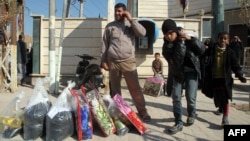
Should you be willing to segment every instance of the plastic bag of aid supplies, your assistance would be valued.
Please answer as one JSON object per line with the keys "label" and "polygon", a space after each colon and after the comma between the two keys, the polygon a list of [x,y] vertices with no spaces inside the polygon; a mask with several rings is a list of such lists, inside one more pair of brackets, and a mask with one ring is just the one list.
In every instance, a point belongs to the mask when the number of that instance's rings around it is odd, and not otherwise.
{"label": "plastic bag of aid supplies", "polygon": [[125,115],[136,128],[140,133],[140,134],[144,134],[147,129],[146,125],[144,124],[136,114],[134,111],[121,96],[120,94],[116,94],[113,98],[114,102],[116,103],[117,107],[120,111],[121,112]]}
{"label": "plastic bag of aid supplies", "polygon": [[123,136],[127,133],[129,132],[129,128],[126,126],[131,126],[132,124],[124,114],[120,112],[118,108],[117,107],[117,106],[114,101],[109,94],[105,94],[107,95],[103,95],[103,98],[104,102],[107,106],[108,111],[114,122],[116,129],[116,134],[119,136]]}
{"label": "plastic bag of aid supplies", "polygon": [[17,135],[21,133],[23,121],[23,110],[21,110],[20,105],[20,103],[23,98],[25,94],[24,91],[20,91],[22,92],[18,93],[16,97],[9,102],[1,113],[0,116],[0,133],[3,138],[12,138]]}
{"label": "plastic bag of aid supplies", "polygon": [[75,85],[75,83],[70,81],[68,81],[68,86],[64,89],[50,109],[46,116],[46,140],[49,141],[60,141],[64,140],[68,137],[72,136],[75,130],[74,131],[74,126],[73,111],[71,107],[71,101],[72,97],[70,91]]}
{"label": "plastic bag of aid supplies", "polygon": [[[105,137],[106,137],[116,132],[116,129],[113,121],[107,110],[107,108],[104,103],[103,99],[101,97],[99,92],[95,89],[92,90],[86,93],[85,94],[89,103],[90,103],[90,107],[93,118],[97,123],[101,130],[104,136]],[[83,92],[84,94],[84,87],[81,87],[81,89]]]}
{"label": "plastic bag of aid supplies", "polygon": [[78,140],[89,139],[91,139],[93,134],[92,116],[91,116],[89,103],[88,103],[87,99],[80,89],[79,90],[71,89],[71,93],[74,98],[73,97],[71,104],[72,102],[72,106],[74,113],[75,123],[76,127],[75,125]]}
{"label": "plastic bag of aid supplies", "polygon": [[46,130],[45,126],[45,122],[46,116],[51,106],[51,103],[49,99],[48,94],[45,87],[44,88],[44,84],[50,82],[51,79],[48,77],[44,77],[46,78],[38,78],[36,81],[36,83],[31,96],[24,110],[24,115],[23,132],[23,136],[24,140],[34,140],[45,135],[45,130]]}

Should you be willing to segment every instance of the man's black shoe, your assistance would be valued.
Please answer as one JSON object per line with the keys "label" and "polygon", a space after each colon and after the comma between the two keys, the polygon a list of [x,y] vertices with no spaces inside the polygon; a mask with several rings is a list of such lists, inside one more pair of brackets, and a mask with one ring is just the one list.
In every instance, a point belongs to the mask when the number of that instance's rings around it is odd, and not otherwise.
{"label": "man's black shoe", "polygon": [[187,123],[185,123],[189,126],[190,126],[194,123],[195,119],[194,117],[188,117],[187,119]]}
{"label": "man's black shoe", "polygon": [[168,129],[168,132],[171,134],[175,134],[180,131],[182,131],[183,125],[179,124],[175,124],[174,126]]}

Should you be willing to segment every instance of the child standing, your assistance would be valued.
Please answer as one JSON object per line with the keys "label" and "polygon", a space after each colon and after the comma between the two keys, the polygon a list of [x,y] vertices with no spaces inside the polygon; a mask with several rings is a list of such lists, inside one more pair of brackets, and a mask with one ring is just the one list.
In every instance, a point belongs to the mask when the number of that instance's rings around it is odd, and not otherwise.
{"label": "child standing", "polygon": [[233,83],[232,72],[234,72],[241,82],[246,83],[246,78],[243,77],[243,73],[236,56],[234,52],[234,51],[229,48],[229,34],[226,32],[220,32],[218,35],[217,41],[218,42],[213,45],[213,47],[207,49],[202,57],[202,92],[207,96],[214,99],[214,102],[215,106],[221,109],[223,114],[222,121],[222,126],[230,124],[229,123],[228,119],[229,113],[229,107],[228,100],[232,100],[232,89]]}
{"label": "child standing", "polygon": [[154,61],[152,63],[152,69],[153,71],[155,77],[157,75],[155,74],[159,74],[163,75],[163,64],[160,58],[160,53],[156,52],[158,53],[155,53],[154,57],[155,57]]}
{"label": "child standing", "polygon": [[[182,101],[182,92],[183,86],[185,89],[185,93],[187,104],[187,110],[188,116],[185,124],[189,126],[193,125],[196,117],[196,101],[198,85],[198,80],[201,76],[200,69],[200,63],[199,56],[203,54],[205,50],[205,46],[201,43],[199,39],[188,35],[184,33],[179,32],[176,23],[172,19],[168,19],[163,22],[162,26],[162,30],[164,37],[164,42],[162,50],[162,53],[164,57],[171,66],[173,78],[172,96],[173,110],[174,119],[175,125],[168,129],[169,134],[173,134],[182,131],[183,125],[182,114],[183,116]],[[182,84],[185,80],[185,85]]]}

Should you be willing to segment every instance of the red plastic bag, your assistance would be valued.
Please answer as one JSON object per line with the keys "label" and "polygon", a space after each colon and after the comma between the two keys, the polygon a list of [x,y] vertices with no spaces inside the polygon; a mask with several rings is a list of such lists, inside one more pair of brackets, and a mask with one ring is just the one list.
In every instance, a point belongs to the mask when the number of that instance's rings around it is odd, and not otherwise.
{"label": "red plastic bag", "polygon": [[76,127],[78,138],[78,140],[87,139],[91,139],[93,134],[92,116],[91,116],[89,103],[88,103],[87,99],[84,94],[83,94],[81,90],[76,90],[70,89],[71,93],[75,99],[73,99],[72,105],[76,121]]}

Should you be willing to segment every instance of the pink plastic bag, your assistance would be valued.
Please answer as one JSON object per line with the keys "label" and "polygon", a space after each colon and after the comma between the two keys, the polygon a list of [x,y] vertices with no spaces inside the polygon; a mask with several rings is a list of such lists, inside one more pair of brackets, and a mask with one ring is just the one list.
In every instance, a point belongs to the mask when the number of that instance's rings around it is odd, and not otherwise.
{"label": "pink plastic bag", "polygon": [[140,134],[144,134],[147,129],[147,128],[136,114],[133,110],[123,99],[119,94],[116,94],[113,98],[114,101],[117,106],[117,107],[129,120],[136,128],[140,133]]}

